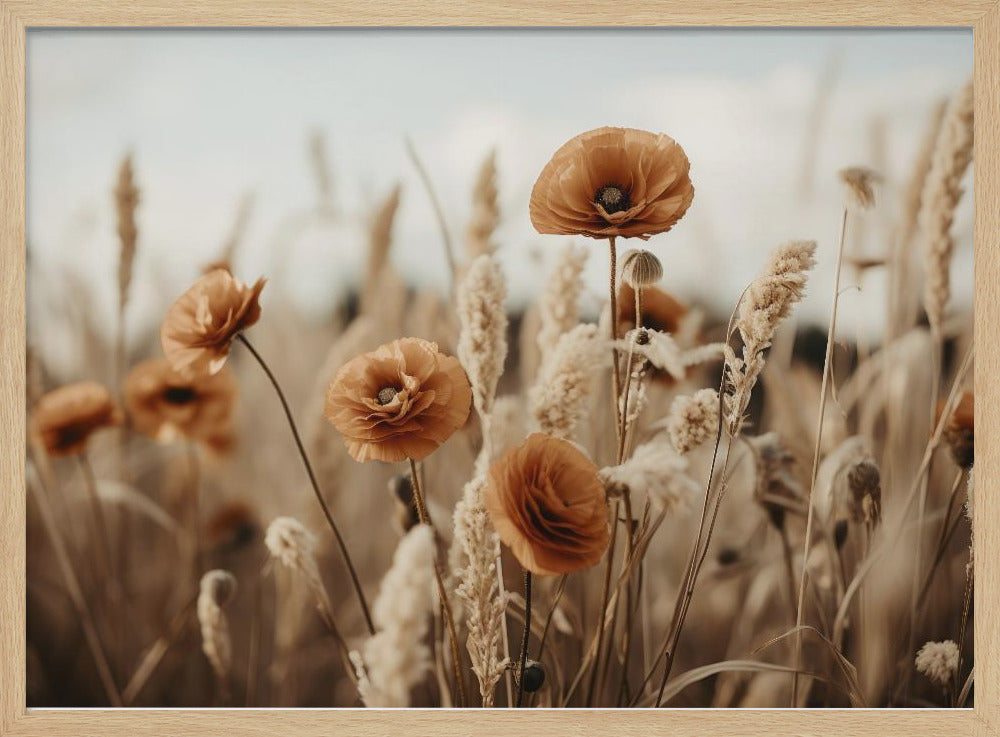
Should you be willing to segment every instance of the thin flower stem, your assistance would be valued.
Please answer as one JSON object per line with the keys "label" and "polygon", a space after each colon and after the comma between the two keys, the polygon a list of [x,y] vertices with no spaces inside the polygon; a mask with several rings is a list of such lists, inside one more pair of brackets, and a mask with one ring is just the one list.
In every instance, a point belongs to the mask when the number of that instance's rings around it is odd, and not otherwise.
{"label": "thin flower stem", "polygon": [[963,600],[963,604],[960,622],[957,642],[958,646],[959,659],[956,674],[960,674],[963,663],[963,653],[969,614],[974,588],[975,571],[974,570],[972,549],[970,547],[970,557],[966,575],[966,582]]}
{"label": "thin flower stem", "polygon": [[458,279],[457,265],[450,235],[444,217],[444,213],[434,189],[429,175],[417,153],[411,140],[406,137],[405,142],[408,155],[413,163],[431,202],[441,234],[446,259],[452,278],[451,284],[453,292]]}
{"label": "thin flower stem", "polygon": [[517,683],[516,708],[521,708],[524,694],[524,675],[530,638],[532,597],[532,580],[531,571],[524,569],[524,586],[525,614],[524,627],[520,649],[518,677]]}
{"label": "thin flower stem", "polygon": [[568,574],[562,574],[556,586],[556,591],[545,622],[540,639],[537,661],[541,662],[543,657],[547,640],[551,627],[555,612],[565,592]]}
{"label": "thin flower stem", "polygon": [[108,658],[98,633],[95,621],[84,596],[71,562],[71,558],[58,527],[48,495],[52,483],[51,472],[43,450],[39,450],[33,442],[29,447],[32,459],[39,472],[36,477],[39,481],[27,484],[38,506],[46,532],[52,545],[58,566],[61,572],[68,595],[77,613],[85,640],[93,658],[99,679],[104,690],[110,706],[118,708],[123,705],[121,696],[110,668]]}
{"label": "thin flower stem", "polygon": [[256,699],[256,691],[261,645],[263,610],[263,576],[259,574],[254,576],[252,581],[253,593],[253,605],[251,617],[248,645],[246,685],[245,696],[245,706],[249,708],[253,707]]}
{"label": "thin flower stem", "polygon": [[[504,584],[501,554],[497,554],[496,559],[496,571],[498,590],[498,595],[501,601],[507,601],[507,596]],[[510,652],[510,647],[506,605],[500,622],[502,625],[501,629],[503,652],[506,654]],[[513,679],[510,668],[506,668],[504,672],[506,696],[508,708],[512,706],[514,694]]]}
{"label": "thin flower stem", "polygon": [[90,506],[95,537],[97,544],[101,573],[101,586],[105,593],[110,592],[113,582],[113,574],[110,549],[110,535],[99,494],[93,469],[85,452],[77,457],[84,480]]}
{"label": "thin flower stem", "polygon": [[166,629],[147,651],[122,692],[122,701],[125,706],[131,706],[140,694],[168,651],[171,645],[175,643],[195,608],[198,596],[196,593],[187,602],[174,616],[168,624]]}
{"label": "thin flower stem", "polygon": [[607,609],[609,601],[611,577],[618,526],[617,521],[620,509],[620,502],[616,500],[612,512],[612,518],[613,522],[609,544],[606,554],[606,563],[603,582],[597,640],[585,704],[588,708],[592,705],[596,684],[600,670],[602,649],[605,637],[605,625],[607,621]]}
{"label": "thin flower stem", "polygon": [[[453,675],[455,680],[458,698],[459,707],[464,708],[467,702],[464,681],[462,677],[462,672],[457,632],[437,558],[435,554],[434,569],[443,616],[448,633],[452,660]],[[420,522],[434,529],[426,507],[426,502],[415,461],[408,458],[410,467],[414,498]]]}
{"label": "thin flower stem", "polygon": [[[718,514],[728,486],[728,471],[731,452],[734,440],[732,438],[728,444],[722,470],[720,486],[713,509],[712,517],[705,535],[703,546],[697,547],[692,551],[694,555],[680,605],[680,609],[672,628],[673,634],[669,641],[665,656],[666,661],[656,701],[656,708],[660,707],[666,685],[675,660],[679,640],[693,596],[698,575],[706,557]],[[710,485],[707,494],[712,490]]]}
{"label": "thin flower stem", "polygon": [[193,570],[196,582],[200,580],[203,567],[203,552],[200,533],[200,464],[198,456],[197,446],[191,441],[186,441],[186,448],[189,476],[189,482],[191,498],[189,509],[192,545],[193,549]]}
{"label": "thin flower stem", "polygon": [[[929,482],[931,474],[929,469],[921,482],[918,500],[916,542],[914,553],[915,560],[912,577],[910,606],[907,630],[907,653],[915,652],[917,630],[919,623],[919,602],[918,583],[921,579],[924,556],[924,533],[926,522]],[[929,425],[932,432],[935,425],[935,414],[938,408],[942,368],[943,337],[941,333],[941,326],[932,320],[930,329],[933,348],[931,359],[932,368],[931,377],[931,401],[929,406],[930,416]],[[904,698],[908,697],[912,668],[906,668],[903,678],[903,690]],[[933,456],[929,462],[933,464]]]}
{"label": "thin flower stem", "polygon": [[[840,282],[846,237],[848,210],[845,205],[842,214],[838,249],[835,270],[833,295],[822,379],[810,488],[807,498],[806,526],[803,544],[803,561],[807,560],[811,540],[814,518],[813,494],[816,483],[820,461],[822,434],[824,422],[827,396],[830,380],[832,356],[836,330],[837,311],[840,293]],[[799,582],[795,623],[797,630],[794,648],[791,707],[796,707],[798,700],[798,664],[802,650],[802,638],[801,629],[803,622],[806,585],[808,567],[803,564]]]}
{"label": "thin flower stem", "polygon": [[281,403],[294,439],[316,498],[332,531],[347,568],[370,634],[374,636],[375,630],[368,604],[361,586],[357,572],[342,536],[329,508],[321,492],[314,472],[305,450],[287,400],[276,378],[262,357],[242,333],[237,335],[237,339],[246,347],[264,371],[271,383]]}
{"label": "thin flower stem", "polygon": [[[633,624],[633,598],[638,596],[633,591],[633,576],[629,575],[626,586],[625,622],[621,648],[622,656],[623,687],[627,686],[631,645],[631,639]],[[623,569],[634,556],[634,542],[633,515],[630,490],[626,489],[623,495],[623,506],[626,519],[626,544],[623,562]]]}
{"label": "thin flower stem", "polygon": [[962,518],[961,512],[952,521],[951,514],[961,486],[961,482],[964,477],[964,470],[960,469],[952,488],[935,551],[934,557],[925,577],[917,598],[917,607],[921,606],[930,588],[937,570],[942,560]]}
{"label": "thin flower stem", "polygon": [[[616,240],[615,236],[610,236],[609,241],[610,267],[609,271],[610,339],[612,343],[612,357],[613,361],[612,372],[612,403],[614,411],[616,429],[619,427],[619,398],[621,390],[621,379],[619,371],[619,356],[618,351],[614,344],[617,340],[617,259]],[[620,430],[617,431],[619,435],[617,442],[621,443]]]}
{"label": "thin flower stem", "polygon": [[792,547],[785,524],[783,522],[780,532],[781,541],[787,579],[789,603],[791,614],[791,621],[795,620],[797,616],[796,597],[796,587]]}

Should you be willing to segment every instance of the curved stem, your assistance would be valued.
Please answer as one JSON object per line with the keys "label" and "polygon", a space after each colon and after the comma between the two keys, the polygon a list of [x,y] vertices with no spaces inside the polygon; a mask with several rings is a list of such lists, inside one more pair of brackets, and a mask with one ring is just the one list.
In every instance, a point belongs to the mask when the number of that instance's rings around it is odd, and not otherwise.
{"label": "curved stem", "polygon": [[[841,221],[839,243],[835,270],[833,296],[821,386],[821,394],[818,415],[811,480],[807,502],[807,515],[803,546],[803,561],[808,560],[814,518],[813,493],[817,478],[819,465],[828,386],[830,381],[832,356],[835,337],[837,313],[840,291],[840,281],[846,236],[848,210],[845,205]],[[803,564],[799,582],[796,610],[796,628],[801,628],[803,622],[806,585],[808,567]],[[798,661],[801,655],[802,647],[801,630],[795,639],[791,707],[795,707],[798,700]]]}
{"label": "curved stem", "polygon": [[358,575],[343,538],[328,506],[321,493],[314,471],[308,458],[286,398],[276,378],[262,357],[242,333],[236,337],[249,351],[264,371],[271,383],[281,403],[312,488],[336,540],[339,549],[346,565],[370,634],[375,635],[375,629],[367,602],[362,589]]}
{"label": "curved stem", "polygon": [[531,586],[532,582],[531,573],[529,570],[524,570],[524,584],[525,616],[524,627],[520,651],[516,701],[515,704],[517,708],[521,708],[524,692],[524,674],[526,666],[530,636],[531,622],[532,590]]}
{"label": "curved stem", "polygon": [[[616,428],[619,428],[619,398],[621,390],[621,378],[619,372],[619,359],[618,350],[613,345],[617,338],[617,323],[618,319],[617,300],[617,261],[616,238],[612,235],[609,239],[610,267],[609,283],[610,327],[610,339],[612,343],[612,355],[613,361],[612,374],[613,406]],[[616,430],[619,434],[618,441],[621,442],[620,430]]]}
{"label": "curved stem", "polygon": [[605,626],[608,621],[608,614],[607,609],[609,604],[612,569],[616,543],[620,502],[616,499],[612,514],[613,524],[608,549],[606,553],[607,559],[604,575],[596,645],[585,705],[591,707],[600,668],[602,650],[605,637]]}
{"label": "curved stem", "polygon": [[[465,708],[466,702],[465,686],[461,671],[461,661],[456,628],[436,555],[434,562],[434,570],[443,616],[448,632],[452,659],[453,675],[455,680],[459,706]],[[414,498],[420,522],[434,529],[427,510],[426,502],[414,459],[409,459]]]}
{"label": "curved stem", "polygon": [[187,441],[186,450],[188,465],[189,481],[191,498],[189,508],[192,545],[193,571],[196,584],[199,581],[204,567],[204,553],[201,542],[200,533],[200,509],[201,505],[200,490],[200,464],[196,445],[192,441]]}
{"label": "curved stem", "polygon": [[85,482],[85,486],[90,504],[94,534],[99,552],[99,557],[101,569],[101,586],[106,593],[111,590],[113,575],[110,548],[110,535],[99,494],[93,469],[85,452],[78,456],[79,463]]}
{"label": "curved stem", "polygon": [[111,707],[122,707],[123,703],[92,613],[73,567],[72,558],[60,533],[48,494],[53,484],[52,474],[43,448],[39,448],[37,443],[29,440],[28,453],[38,472],[35,483],[28,482],[27,486],[37,503],[44,527],[51,543],[67,592],[79,618],[83,635],[94,661],[98,676]]}
{"label": "curved stem", "polygon": [[451,284],[452,293],[454,291],[458,278],[457,264],[449,231],[445,222],[444,213],[434,189],[429,175],[417,153],[411,140],[406,137],[405,142],[407,151],[428,194],[441,235],[446,259],[452,279]]}

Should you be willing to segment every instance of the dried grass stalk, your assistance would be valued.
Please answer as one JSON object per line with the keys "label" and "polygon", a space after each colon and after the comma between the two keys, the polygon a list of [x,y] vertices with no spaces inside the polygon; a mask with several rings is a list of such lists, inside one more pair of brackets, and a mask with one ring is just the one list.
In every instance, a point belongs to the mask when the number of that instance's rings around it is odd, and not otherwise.
{"label": "dried grass stalk", "polygon": [[736,325],[743,342],[742,356],[738,356],[727,343],[725,350],[727,386],[727,393],[724,399],[725,421],[730,434],[735,436],[740,430],[752,391],[764,366],[764,353],[770,346],[777,328],[781,321],[790,314],[792,307],[804,297],[808,273],[815,264],[816,243],[812,241],[793,241],[778,248],[772,255],[762,274],[748,288],[738,307]]}
{"label": "dried grass stalk", "polygon": [[691,395],[679,395],[674,399],[666,423],[666,428],[675,451],[683,455],[699,446],[716,434],[719,409],[719,396],[715,390],[706,388],[698,391]]}
{"label": "dried grass stalk", "polygon": [[924,303],[931,329],[937,336],[941,335],[945,310],[950,297],[950,267],[954,243],[951,231],[956,208],[963,194],[961,181],[973,158],[973,123],[974,111],[973,84],[971,79],[949,103],[935,147],[930,169],[924,185],[918,221],[923,245],[925,274]]}
{"label": "dried grass stalk", "polygon": [[140,200],[140,193],[134,181],[134,174],[131,155],[126,155],[120,166],[114,193],[117,221],[117,231],[120,243],[120,253],[118,273],[119,301],[119,310],[123,315],[128,301],[129,291],[133,274],[138,232],[135,217],[136,210]]}
{"label": "dried grass stalk", "polygon": [[488,255],[481,255],[472,263],[460,284],[456,296],[460,333],[456,354],[466,371],[472,387],[474,404],[483,425],[484,444],[489,440],[489,420],[498,382],[503,370],[507,352],[507,317],[505,312],[506,284],[503,273],[496,259]]}
{"label": "dried grass stalk", "polygon": [[424,642],[435,601],[434,590],[434,568],[435,546],[433,530],[427,525],[421,524],[414,527],[401,541],[395,553],[391,567],[383,579],[380,592],[373,605],[373,617],[379,631],[364,643],[362,650],[365,677],[359,680],[360,695],[367,707],[409,707],[411,689],[423,679],[431,664],[430,651]]}
{"label": "dried grass stalk", "polygon": [[554,352],[560,338],[577,324],[579,319],[579,298],[583,291],[582,273],[589,253],[587,249],[568,243],[559,256],[555,268],[547,280],[539,302],[539,317],[540,325],[537,335],[537,343],[543,365]]}
{"label": "dried grass stalk", "polygon": [[480,167],[473,190],[472,205],[472,214],[466,232],[466,251],[468,261],[473,261],[479,256],[493,254],[496,250],[496,245],[491,238],[500,220],[500,212],[497,200],[498,192],[496,182],[496,152],[491,150]]}
{"label": "dried grass stalk", "polygon": [[371,312],[383,297],[383,285],[381,278],[389,262],[389,253],[392,242],[392,230],[396,214],[400,205],[401,187],[397,183],[372,216],[369,227],[368,252],[365,274],[361,297],[361,311],[366,314]]}
{"label": "dried grass stalk", "polygon": [[504,674],[509,660],[503,653],[502,646],[506,599],[499,590],[497,565],[500,554],[499,538],[493,530],[482,497],[484,477],[480,476],[466,485],[463,498],[456,506],[454,518],[454,533],[466,565],[458,571],[459,584],[456,592],[465,609],[468,634],[467,645],[473,669],[479,683],[482,704],[486,709],[493,706],[496,685]]}
{"label": "dried grass stalk", "polygon": [[598,336],[598,326],[591,324],[582,324],[576,326],[559,339],[549,360],[544,362],[536,382],[529,392],[529,407],[539,431],[561,438],[570,439],[578,425],[588,412],[592,373],[606,363],[606,342]]}
{"label": "dried grass stalk", "polygon": [[197,603],[197,613],[202,635],[202,649],[220,683],[224,683],[229,676],[232,662],[232,645],[228,619],[223,608],[233,600],[236,592],[236,579],[231,573],[221,570],[212,570],[203,575],[200,584],[200,591]]}

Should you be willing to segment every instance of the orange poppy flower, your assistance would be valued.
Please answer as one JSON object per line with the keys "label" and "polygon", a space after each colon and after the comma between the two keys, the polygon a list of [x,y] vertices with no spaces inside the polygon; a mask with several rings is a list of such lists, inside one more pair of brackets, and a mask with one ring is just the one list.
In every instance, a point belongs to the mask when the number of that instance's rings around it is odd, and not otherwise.
{"label": "orange poppy flower", "polygon": [[[675,335],[679,331],[683,318],[689,313],[689,308],[670,294],[656,287],[647,287],[642,289],[642,325],[646,328]],[[624,282],[619,288],[617,301],[619,323],[625,331],[635,327],[635,293],[633,288]]]}
{"label": "orange poppy flower", "polygon": [[484,494],[485,504],[498,535],[526,570],[542,575],[557,575],[586,569],[599,561],[608,546],[609,538],[605,489],[598,476],[598,467],[570,442],[540,433],[533,433],[519,446],[508,451],[490,467]]}
{"label": "orange poppy flower", "polygon": [[173,370],[167,360],[152,359],[136,365],[127,376],[124,387],[125,406],[137,431],[164,443],[169,443],[181,438],[202,442],[216,451],[229,447],[231,435],[231,422],[237,390],[231,370],[224,369],[217,373],[188,378]]}
{"label": "orange poppy flower", "polygon": [[[943,437],[951,452],[956,463],[963,468],[970,468],[974,462],[974,392],[965,390],[961,395],[944,427]],[[938,409],[938,417],[943,412],[946,402],[940,401]]]}
{"label": "orange poppy flower", "polygon": [[422,460],[442,444],[466,422],[470,411],[472,395],[469,381],[458,359],[440,353],[435,343],[415,338],[403,338],[382,346],[373,352],[356,357],[342,367],[328,389],[326,399],[326,417],[342,435],[350,455],[359,462],[374,460],[398,462],[408,459]]}
{"label": "orange poppy flower", "polygon": [[205,528],[205,538],[208,549],[217,552],[233,552],[254,541],[260,535],[260,525],[258,517],[252,507],[242,501],[234,500],[222,504],[210,515]]}
{"label": "orange poppy flower", "polygon": [[164,354],[174,370],[187,376],[206,373],[214,374],[219,372],[227,359],[231,344],[237,334],[255,324],[260,316],[259,296],[267,280],[260,279],[252,286],[245,285],[225,269],[215,269],[198,279],[169,309],[161,328],[161,341]]}
{"label": "orange poppy flower", "polygon": [[106,388],[95,382],[87,381],[63,386],[43,396],[34,407],[32,417],[32,429],[40,438],[49,454],[53,456],[76,455],[84,450],[91,434],[101,429],[120,425],[123,420],[122,413]]}
{"label": "orange poppy flower", "polygon": [[684,215],[693,200],[694,190],[689,175],[690,164],[685,153],[678,143],[668,136],[635,129],[604,127],[578,135],[562,146],[543,169],[532,190],[529,207],[532,224],[540,234],[580,235],[602,239],[614,236],[647,238],[667,231]]}

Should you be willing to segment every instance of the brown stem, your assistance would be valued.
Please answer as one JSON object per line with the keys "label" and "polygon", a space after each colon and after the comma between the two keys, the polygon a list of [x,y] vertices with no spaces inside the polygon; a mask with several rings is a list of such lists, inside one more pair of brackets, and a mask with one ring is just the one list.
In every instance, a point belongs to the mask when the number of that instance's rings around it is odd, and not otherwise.
{"label": "brown stem", "polygon": [[38,471],[37,482],[27,484],[38,506],[46,532],[50,541],[70,599],[78,615],[85,640],[93,658],[98,677],[112,707],[122,707],[122,700],[109,665],[109,661],[97,630],[96,624],[73,568],[70,555],[59,531],[48,495],[53,482],[50,466],[44,452],[37,441],[31,440],[29,444],[29,452]]}
{"label": "brown stem", "polygon": [[960,470],[952,489],[939,536],[935,549],[935,555],[925,577],[917,598],[918,609],[922,604],[932,584],[937,570],[942,560],[962,518],[961,512],[952,521],[951,516],[964,473]]}
{"label": "brown stem", "polygon": [[[434,569],[443,616],[448,631],[453,671],[458,697],[459,707],[464,708],[467,702],[464,681],[462,677],[460,655],[457,632],[437,558],[435,554]],[[409,459],[414,498],[420,522],[434,529],[426,507],[426,502],[414,459]]]}
{"label": "brown stem", "polygon": [[195,583],[199,581],[204,567],[203,552],[200,535],[200,464],[196,445],[189,440],[186,444],[186,452],[188,463],[190,494],[189,517],[190,533],[192,537],[193,557],[193,568]]}
{"label": "brown stem", "polygon": [[405,141],[407,151],[428,194],[442,238],[446,259],[452,279],[451,284],[452,293],[454,291],[458,278],[457,264],[451,239],[445,220],[443,209],[433,187],[429,174],[421,161],[411,140],[408,137]]}
{"label": "brown stem", "polygon": [[[821,388],[811,479],[807,501],[807,515],[803,546],[803,561],[807,560],[811,540],[814,518],[813,492],[816,483],[819,466],[828,386],[831,376],[831,366],[836,328],[837,311],[840,293],[840,280],[845,246],[848,211],[845,205],[842,215],[838,250],[835,270],[833,294]],[[809,566],[803,565],[799,581],[795,623],[797,630],[794,647],[791,705],[793,708],[797,705],[799,680],[799,661],[802,650],[802,639],[801,628],[803,623],[806,586]]]}
{"label": "brown stem", "polygon": [[791,544],[784,521],[783,521],[780,530],[782,549],[785,566],[787,581],[789,588],[788,594],[791,613],[791,621],[794,622],[797,616],[796,599],[797,590],[795,580],[793,556]]}
{"label": "brown stem", "polygon": [[276,378],[262,357],[242,333],[236,337],[249,351],[264,371],[271,383],[281,403],[312,488],[330,527],[347,568],[370,634],[375,635],[375,630],[368,604],[361,586],[357,572],[342,536],[329,508],[321,492],[314,472],[305,450],[287,400]]}
{"label": "brown stem", "polygon": [[173,643],[177,640],[195,607],[198,597],[196,593],[187,602],[174,616],[168,624],[166,630],[153,644],[148,650],[126,685],[121,697],[125,706],[131,706],[140,694]]}
{"label": "brown stem", "polygon": [[95,475],[86,453],[81,453],[78,457],[80,468],[85,481],[85,485],[91,510],[92,520],[99,556],[101,572],[101,586],[107,594],[111,589],[113,576],[110,548],[110,535],[97,487]]}
{"label": "brown stem", "polygon": [[521,708],[524,694],[524,674],[526,666],[531,627],[532,581],[531,572],[525,568],[524,576],[525,622],[520,650],[516,700],[515,704],[516,708]]}
{"label": "brown stem", "polygon": [[609,544],[606,554],[606,563],[605,567],[598,627],[597,641],[585,703],[587,707],[591,707],[601,663],[601,656],[605,632],[605,624],[607,620],[607,609],[609,601],[612,569],[617,533],[620,502],[616,500],[612,513],[613,522]]}
{"label": "brown stem", "polygon": [[610,329],[610,338],[612,342],[612,356],[613,360],[612,375],[613,405],[616,429],[618,433],[618,442],[621,442],[618,417],[619,417],[619,398],[621,390],[621,378],[619,372],[619,356],[617,348],[613,345],[617,338],[617,287],[616,283],[617,275],[617,261],[616,238],[612,235],[609,239],[610,264],[609,289],[610,317],[609,321]]}

